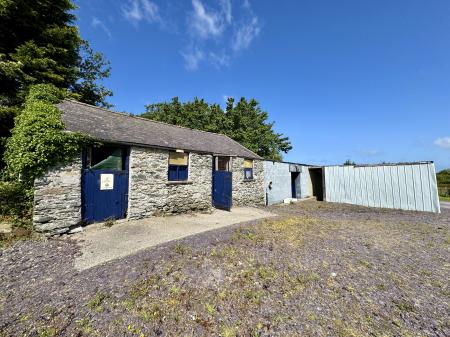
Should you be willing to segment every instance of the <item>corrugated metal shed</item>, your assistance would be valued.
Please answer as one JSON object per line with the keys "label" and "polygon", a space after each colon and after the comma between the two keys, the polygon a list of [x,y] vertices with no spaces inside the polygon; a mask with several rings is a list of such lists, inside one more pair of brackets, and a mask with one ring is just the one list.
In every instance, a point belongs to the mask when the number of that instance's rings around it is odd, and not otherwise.
{"label": "corrugated metal shed", "polygon": [[440,212],[440,209],[435,170],[433,162],[419,162],[415,163],[407,163],[372,165],[342,166],[324,166],[325,201],[353,204],[365,206],[419,211]]}

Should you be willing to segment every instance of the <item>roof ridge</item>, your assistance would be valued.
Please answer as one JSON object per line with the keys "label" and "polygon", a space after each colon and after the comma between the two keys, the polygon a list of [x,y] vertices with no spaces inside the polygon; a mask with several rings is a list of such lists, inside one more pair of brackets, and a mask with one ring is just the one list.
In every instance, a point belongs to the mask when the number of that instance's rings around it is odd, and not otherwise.
{"label": "roof ridge", "polygon": [[[205,133],[227,137],[231,139],[231,138],[224,134],[211,132],[198,129],[191,128],[177,125],[159,121],[154,120],[147,118],[142,117],[133,115],[129,113],[113,111],[102,107],[100,107],[86,103],[77,101],[77,100],[65,98],[64,100],[94,108],[108,112],[121,115],[125,117],[128,117],[143,120],[148,122],[152,122],[174,127]],[[242,146],[242,144],[238,143],[238,144]],[[251,150],[247,149],[248,150],[252,152]]]}
{"label": "roof ridge", "polygon": [[256,156],[261,158],[263,158],[245,146],[235,140],[229,136],[224,134],[224,136],[230,139],[230,140],[243,147],[250,152]]}

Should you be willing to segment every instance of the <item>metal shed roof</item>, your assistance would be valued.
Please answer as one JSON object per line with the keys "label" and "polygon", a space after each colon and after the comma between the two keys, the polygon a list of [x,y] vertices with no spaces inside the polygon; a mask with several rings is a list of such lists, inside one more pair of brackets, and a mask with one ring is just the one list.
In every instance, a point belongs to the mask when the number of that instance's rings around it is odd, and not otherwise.
{"label": "metal shed roof", "polygon": [[242,157],[256,159],[262,159],[259,156],[225,135],[202,131],[168,124],[105,109],[71,100],[65,100],[56,105],[62,112],[62,118],[67,131],[78,132],[85,134],[101,141],[148,147],[171,149],[180,149],[197,152]]}

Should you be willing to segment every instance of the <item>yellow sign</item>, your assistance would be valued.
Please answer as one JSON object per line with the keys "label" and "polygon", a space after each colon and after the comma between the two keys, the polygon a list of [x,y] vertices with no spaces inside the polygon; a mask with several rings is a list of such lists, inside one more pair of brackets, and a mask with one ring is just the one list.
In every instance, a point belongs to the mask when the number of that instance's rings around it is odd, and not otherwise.
{"label": "yellow sign", "polygon": [[244,168],[253,168],[253,160],[249,159],[244,159]]}
{"label": "yellow sign", "polygon": [[169,164],[172,165],[188,165],[188,153],[184,153],[170,152],[169,155]]}

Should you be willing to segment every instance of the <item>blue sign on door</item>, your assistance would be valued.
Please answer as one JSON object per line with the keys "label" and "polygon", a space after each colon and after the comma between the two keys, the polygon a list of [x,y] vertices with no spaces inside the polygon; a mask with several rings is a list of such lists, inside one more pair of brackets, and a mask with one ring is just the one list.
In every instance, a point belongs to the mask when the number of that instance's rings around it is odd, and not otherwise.
{"label": "blue sign on door", "polygon": [[[84,222],[89,223],[100,221],[104,221],[108,219],[118,219],[126,217],[128,202],[128,156],[126,152],[123,155],[124,161],[117,169],[103,168],[90,167],[86,164],[82,174],[82,217]],[[108,157],[100,163],[111,162],[111,156],[106,156]]]}
{"label": "blue sign on door", "polygon": [[213,171],[213,206],[221,209],[230,210],[232,205],[232,173],[227,171]]}

